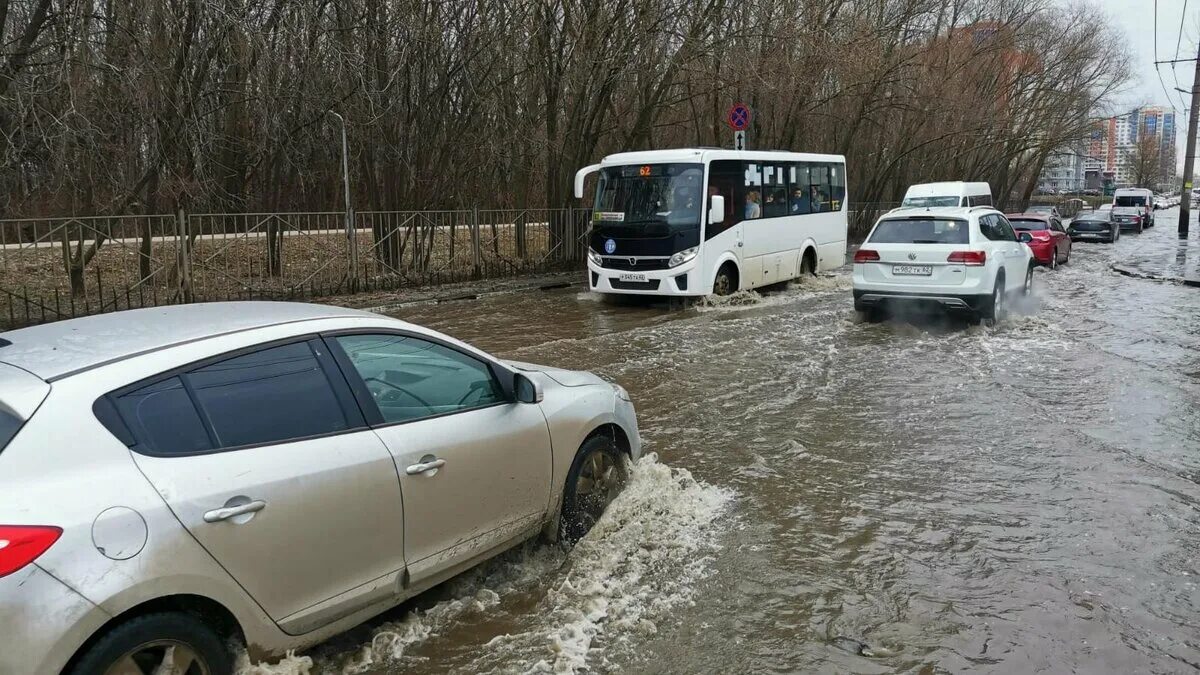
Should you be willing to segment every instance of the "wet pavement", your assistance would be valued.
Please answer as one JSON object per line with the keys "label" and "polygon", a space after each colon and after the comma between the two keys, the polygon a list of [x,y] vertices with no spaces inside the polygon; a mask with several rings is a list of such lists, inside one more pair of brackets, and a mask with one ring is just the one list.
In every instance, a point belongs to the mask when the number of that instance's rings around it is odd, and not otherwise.
{"label": "wet pavement", "polygon": [[1158,228],[1108,244],[1076,244],[1069,265],[1036,274],[1035,294],[995,329],[939,321],[858,323],[851,308],[849,270],[769,294],[738,294],[731,301],[687,309],[609,304],[575,287],[401,310],[397,315],[455,335],[504,357],[595,371],[626,386],[637,404],[648,457],[635,467],[631,484],[594,531],[569,553],[545,544],[524,547],[280,668],[332,672],[410,673],[545,672],[916,672],[1195,672],[1200,656],[1200,290],[1121,276],[1109,268],[1175,230],[1173,210],[1160,213]]}
{"label": "wet pavement", "polygon": [[[1113,264],[1113,270],[1126,275],[1145,279],[1177,283],[1200,288],[1200,226],[1197,222],[1197,212],[1200,206],[1193,207],[1189,235],[1181,240],[1177,231],[1178,208],[1160,212],[1165,218],[1159,225],[1139,235],[1142,243],[1134,250],[1125,252],[1124,256]],[[1162,226],[1169,220],[1169,227]]]}

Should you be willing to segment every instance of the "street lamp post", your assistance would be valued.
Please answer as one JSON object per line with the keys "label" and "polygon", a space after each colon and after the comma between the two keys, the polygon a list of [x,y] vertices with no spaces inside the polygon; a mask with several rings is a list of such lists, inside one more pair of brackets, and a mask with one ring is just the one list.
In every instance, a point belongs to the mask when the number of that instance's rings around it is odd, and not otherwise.
{"label": "street lamp post", "polygon": [[345,226],[349,249],[350,259],[350,272],[348,278],[351,287],[351,291],[355,290],[358,269],[357,240],[354,224],[354,217],[352,208],[348,162],[348,145],[346,125],[344,117],[336,111],[328,110],[329,114],[337,118],[340,124],[342,149],[342,160],[345,208]]}

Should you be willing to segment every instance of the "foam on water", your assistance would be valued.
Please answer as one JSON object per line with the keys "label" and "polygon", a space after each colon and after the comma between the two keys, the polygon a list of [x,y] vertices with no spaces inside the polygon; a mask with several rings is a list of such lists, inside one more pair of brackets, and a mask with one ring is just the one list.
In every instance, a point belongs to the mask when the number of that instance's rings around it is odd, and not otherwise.
{"label": "foam on water", "polygon": [[308,675],[313,672],[313,659],[307,656],[298,656],[289,651],[285,658],[274,664],[262,663],[251,663],[248,654],[243,650],[238,655],[235,667],[235,675]]}

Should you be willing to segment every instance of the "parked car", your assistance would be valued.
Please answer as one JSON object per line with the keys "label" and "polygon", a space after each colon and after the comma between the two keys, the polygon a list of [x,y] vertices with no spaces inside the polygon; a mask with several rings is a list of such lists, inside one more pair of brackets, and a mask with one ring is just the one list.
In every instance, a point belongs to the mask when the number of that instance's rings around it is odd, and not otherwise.
{"label": "parked car", "polygon": [[1028,233],[1018,235],[1003,214],[989,207],[939,209],[935,213],[924,209],[900,209],[887,213],[878,220],[862,246],[855,254],[853,269],[853,293],[856,311],[869,315],[906,305],[931,305],[950,313],[964,314],[976,319],[995,321],[1003,316],[1006,299],[1013,294],[1029,294],[1033,279],[1033,262],[1031,250],[1024,243],[1032,240]]}
{"label": "parked car", "polygon": [[1030,205],[1023,213],[1038,214],[1045,214],[1061,220],[1062,215],[1056,205],[1046,205]]}
{"label": "parked car", "polygon": [[1120,239],[1120,228],[1113,218],[1111,209],[1098,209],[1098,210],[1082,213],[1072,220],[1067,229],[1068,235],[1072,241],[1101,241],[1112,243]]}
{"label": "parked car", "polygon": [[360,311],[304,304],[247,302],[173,306],[88,317],[8,332],[0,343],[0,603],[0,672],[13,674],[176,673],[219,675],[232,672],[231,640],[245,643],[254,659],[275,656],[325,640],[543,531],[572,540],[582,536],[611,502],[641,448],[634,408],[623,388],[588,373],[503,361],[448,336],[411,324]]}
{"label": "parked car", "polygon": [[1071,241],[1060,219],[1054,215],[1043,213],[1019,213],[1006,216],[1017,233],[1028,232],[1032,240],[1028,244],[1034,258],[1038,263],[1054,269],[1059,265],[1069,262],[1071,247]]}

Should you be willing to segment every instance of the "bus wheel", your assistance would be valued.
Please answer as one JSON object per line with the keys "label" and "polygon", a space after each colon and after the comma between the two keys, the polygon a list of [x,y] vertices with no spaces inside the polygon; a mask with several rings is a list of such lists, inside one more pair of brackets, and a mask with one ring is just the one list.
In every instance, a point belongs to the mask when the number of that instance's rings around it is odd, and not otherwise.
{"label": "bus wheel", "polygon": [[815,276],[816,272],[815,257],[810,249],[805,251],[801,261],[800,274],[801,277],[811,276]]}
{"label": "bus wheel", "polygon": [[713,286],[713,294],[719,296],[725,296],[729,295],[738,289],[738,282],[736,269],[729,263],[725,263],[719,270],[715,278]]}

